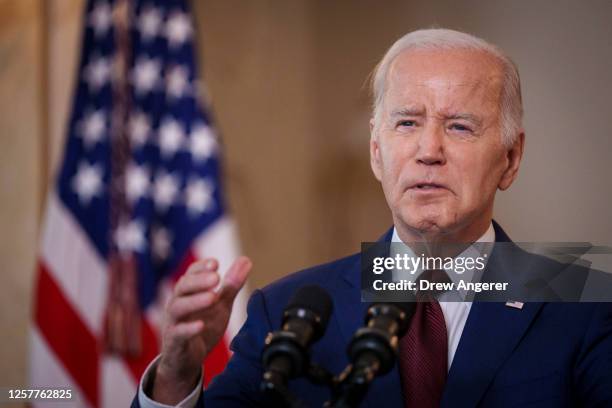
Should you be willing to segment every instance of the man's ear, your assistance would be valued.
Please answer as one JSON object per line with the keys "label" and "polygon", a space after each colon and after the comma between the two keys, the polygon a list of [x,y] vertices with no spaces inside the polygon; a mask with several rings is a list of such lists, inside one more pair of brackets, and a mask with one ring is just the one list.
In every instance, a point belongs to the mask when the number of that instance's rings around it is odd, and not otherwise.
{"label": "man's ear", "polygon": [[498,188],[503,191],[509,188],[517,176],[524,150],[525,136],[524,132],[521,132],[512,146],[512,147],[506,151],[507,167],[502,175],[498,185]]}
{"label": "man's ear", "polygon": [[372,170],[377,180],[381,181],[382,168],[381,155],[379,143],[377,136],[375,133],[374,119],[372,118],[369,123],[370,127],[370,161]]}

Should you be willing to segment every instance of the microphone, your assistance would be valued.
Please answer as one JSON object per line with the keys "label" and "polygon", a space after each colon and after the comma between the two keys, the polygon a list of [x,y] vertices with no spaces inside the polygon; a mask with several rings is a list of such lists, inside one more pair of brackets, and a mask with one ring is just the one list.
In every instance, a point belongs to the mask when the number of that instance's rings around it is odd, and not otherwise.
{"label": "microphone", "polygon": [[308,350],[311,345],[323,336],[333,308],[332,299],[324,289],[316,285],[308,285],[297,290],[284,310],[282,324],[280,330],[268,334],[262,354],[262,361],[264,372],[261,389],[270,395],[280,396],[287,405],[296,405],[296,400],[287,393],[286,385],[288,380],[304,374],[309,369],[309,361]]}
{"label": "microphone", "polygon": [[397,353],[399,340],[405,333],[415,312],[416,306],[414,302],[404,303],[378,303],[371,305],[368,309],[365,320],[366,326],[359,329],[352,338],[348,348],[348,356],[351,363],[339,377],[339,383],[336,392],[329,405],[333,407],[353,407],[358,405],[365,395],[369,385],[375,377],[388,373],[393,367]]}

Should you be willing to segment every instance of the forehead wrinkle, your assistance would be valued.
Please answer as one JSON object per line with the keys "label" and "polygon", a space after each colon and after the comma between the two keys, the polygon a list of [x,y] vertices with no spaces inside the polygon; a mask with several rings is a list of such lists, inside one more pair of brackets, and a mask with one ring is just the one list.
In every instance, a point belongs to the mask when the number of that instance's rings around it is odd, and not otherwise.
{"label": "forehead wrinkle", "polygon": [[[390,109],[392,117],[403,115],[422,116],[428,114],[428,108],[435,107],[436,112],[443,112],[445,116],[468,113],[474,108],[473,102],[483,101],[486,111],[498,112],[500,107],[503,79],[499,73],[490,73],[486,75],[463,77],[459,76],[449,77],[445,75],[421,78],[407,77],[406,73],[394,65],[389,73],[386,93],[388,97],[383,99],[383,106],[387,105],[385,110]],[[426,98],[427,102],[423,106],[422,98]],[[401,103],[400,107],[388,106]]]}
{"label": "forehead wrinkle", "polygon": [[492,82],[488,82],[483,80],[466,83],[454,84],[448,87],[448,92],[436,98],[437,114],[449,118],[457,118],[463,116],[469,119],[475,119],[482,120],[490,113],[495,113],[499,111],[500,107],[501,87],[495,87]]}
{"label": "forehead wrinkle", "polygon": [[[504,73],[498,60],[490,55],[477,52],[479,65],[474,66],[474,61],[463,61],[456,69],[450,70],[443,66],[431,66],[431,58],[445,54],[450,55],[455,54],[451,51],[436,51],[432,52],[417,50],[407,50],[397,56],[390,66],[385,79],[386,85],[385,93],[389,93],[397,87],[416,86],[450,90],[451,88],[461,86],[479,88],[489,85],[496,85],[501,88],[504,81]],[[458,50],[459,53],[472,54],[473,50]],[[410,53],[414,56],[408,60],[405,59]],[[392,86],[398,84],[404,86]]]}
{"label": "forehead wrinkle", "polygon": [[[395,95],[399,97],[410,97],[410,94],[421,89],[435,91],[429,95],[438,98],[444,98],[456,93],[465,93],[465,95],[457,95],[468,98],[473,98],[477,93],[482,92],[482,94],[494,94],[491,99],[496,99],[501,93],[501,82],[497,76],[491,76],[485,79],[481,78],[473,81],[467,80],[462,82],[456,83],[451,80],[438,78],[432,78],[425,81],[417,81],[409,79],[403,81],[399,78],[391,80],[387,92],[388,95]],[[440,94],[439,91],[445,91]],[[398,80],[401,83],[397,84]]]}
{"label": "forehead wrinkle", "polygon": [[[410,90],[401,90],[396,94],[396,98],[388,98],[385,104],[388,108],[390,113],[390,117],[417,116],[421,117],[432,115],[443,119],[456,118],[465,118],[471,120],[478,121],[482,120],[482,113],[477,108],[474,112],[474,107],[470,102],[481,100],[492,102],[485,105],[492,106],[495,110],[498,104],[495,101],[495,97],[488,96],[483,86],[475,87],[469,86],[466,92],[460,92],[460,95],[455,96],[456,91],[452,90],[441,95],[438,93],[433,93],[427,98],[428,102],[424,104],[418,100],[422,95],[413,96]],[[485,109],[487,112],[491,109]],[[464,88],[462,84],[460,88]]]}

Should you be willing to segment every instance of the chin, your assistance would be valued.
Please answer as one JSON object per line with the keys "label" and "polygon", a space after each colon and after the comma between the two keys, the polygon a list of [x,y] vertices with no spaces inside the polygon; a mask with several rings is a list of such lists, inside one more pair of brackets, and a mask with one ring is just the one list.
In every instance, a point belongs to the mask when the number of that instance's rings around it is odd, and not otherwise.
{"label": "chin", "polygon": [[436,234],[444,231],[443,223],[438,220],[434,219],[418,219],[408,224],[409,227],[417,231],[422,234]]}
{"label": "chin", "polygon": [[400,212],[402,221],[406,225],[411,229],[421,234],[439,234],[452,229],[453,223],[453,217],[450,216],[449,212],[439,208],[411,208],[409,207]]}

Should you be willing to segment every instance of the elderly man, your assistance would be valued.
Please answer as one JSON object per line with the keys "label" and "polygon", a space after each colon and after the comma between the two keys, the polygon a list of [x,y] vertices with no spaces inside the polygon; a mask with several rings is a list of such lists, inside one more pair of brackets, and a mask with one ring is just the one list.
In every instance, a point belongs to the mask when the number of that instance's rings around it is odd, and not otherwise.
{"label": "elderly man", "polygon": [[[496,47],[471,35],[444,29],[414,31],[397,40],[376,68],[373,80],[374,108],[371,124],[370,158],[374,175],[381,182],[395,225],[381,240],[429,244],[511,241],[492,219],[495,191],[508,189],[516,177],[523,153],[522,107],[518,71],[512,62]],[[510,308],[502,303],[432,302],[419,308],[410,326],[420,325],[420,330],[401,339],[399,362],[391,372],[374,381],[363,402],[371,406],[551,406],[612,406],[612,308],[607,304],[529,303],[520,308]],[[247,321],[231,345],[234,353],[224,372],[205,390],[201,391],[201,362],[225,330],[234,297],[252,268],[248,258],[240,258],[231,266],[219,291],[212,290],[220,282],[215,259],[198,262],[180,279],[167,309],[169,324],[164,333],[162,355],[151,364],[144,377],[134,406],[151,407],[163,404],[186,406],[248,406],[264,404],[259,389],[262,373],[260,357],[266,333],[278,329],[282,312],[291,294],[302,285],[313,283],[324,287],[333,297],[334,311],[325,335],[312,349],[312,360],[337,374],[348,363],[345,351],[351,335],[361,326],[366,306],[360,302],[360,254],[293,274],[253,294],[249,303]],[[302,379],[290,382],[290,391],[311,406],[321,406],[329,397],[328,390]]]}

